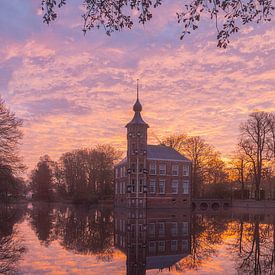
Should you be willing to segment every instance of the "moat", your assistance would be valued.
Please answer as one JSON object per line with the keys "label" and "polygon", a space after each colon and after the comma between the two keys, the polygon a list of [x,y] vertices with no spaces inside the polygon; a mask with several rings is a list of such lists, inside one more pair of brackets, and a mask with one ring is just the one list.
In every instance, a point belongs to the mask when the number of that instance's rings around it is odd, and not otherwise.
{"label": "moat", "polygon": [[158,210],[142,209],[136,210],[116,209],[105,207],[99,208],[77,207],[66,205],[51,205],[42,203],[36,204],[0,206],[0,274],[160,274],[274,274],[275,262],[275,213],[258,210],[235,210],[231,208],[208,212],[202,212],[165,209]]}

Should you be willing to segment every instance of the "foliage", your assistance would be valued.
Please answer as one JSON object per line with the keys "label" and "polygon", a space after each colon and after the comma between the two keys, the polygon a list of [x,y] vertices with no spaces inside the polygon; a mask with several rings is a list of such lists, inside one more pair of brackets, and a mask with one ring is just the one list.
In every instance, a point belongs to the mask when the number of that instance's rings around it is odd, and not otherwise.
{"label": "foliage", "polygon": [[[199,0],[191,1],[185,0],[182,4],[183,9],[177,13],[178,23],[183,24],[183,29],[181,39],[191,32],[197,29],[203,15],[210,15],[211,20],[214,20],[217,32],[218,47],[226,48],[228,44],[231,35],[239,31],[240,25],[245,25],[252,22],[257,22],[270,21],[274,7],[271,0]],[[85,34],[90,29],[103,27],[107,35],[111,35],[114,31],[120,31],[125,28],[132,29],[134,22],[133,11],[137,11],[139,23],[144,24],[152,19],[153,13],[153,9],[155,9],[165,2],[164,0],[82,0],[84,11],[82,16],[84,21],[83,30]],[[57,18],[57,8],[63,7],[67,2],[67,0],[41,0],[41,5],[43,13],[43,20],[48,24]]]}
{"label": "foliage", "polygon": [[40,160],[37,164],[37,168],[33,171],[31,175],[31,179],[30,188],[33,193],[33,197],[36,199],[50,201],[53,199],[53,176],[52,167],[51,169],[52,162],[49,157],[50,156],[45,156],[40,158]]}
{"label": "foliage", "polygon": [[221,159],[220,153],[218,152],[202,138],[198,136],[190,137],[184,134],[177,135],[173,135],[166,137],[160,141],[161,144],[172,147],[184,155],[192,161],[192,169],[191,173],[192,187],[193,197],[200,197],[205,195],[204,192],[205,186],[212,184],[223,183],[227,181],[227,174],[224,163]]}

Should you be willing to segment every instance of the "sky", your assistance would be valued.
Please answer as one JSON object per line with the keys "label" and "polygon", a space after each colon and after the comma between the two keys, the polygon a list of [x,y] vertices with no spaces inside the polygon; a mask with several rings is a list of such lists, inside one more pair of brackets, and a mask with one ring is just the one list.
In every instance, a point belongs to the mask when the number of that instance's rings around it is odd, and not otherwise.
{"label": "sky", "polygon": [[59,11],[58,20],[49,26],[43,23],[39,0],[2,0],[0,12],[0,93],[9,108],[24,120],[24,136],[20,149],[26,165],[32,170],[41,155],[48,154],[55,161],[65,152],[75,149],[94,146],[98,144],[108,143],[121,150],[126,150],[126,131],[125,126],[133,116],[132,106],[136,96],[136,78],[140,79],[140,97],[143,108],[142,116],[149,125],[149,143],[156,143],[157,139],[167,135],[184,132],[190,135],[199,135],[221,152],[225,159],[234,151],[239,134],[239,125],[246,120],[252,111],[275,111],[275,20],[265,24],[251,25],[244,26],[237,35],[232,36],[230,45],[226,50],[217,48],[215,23],[205,16],[200,23],[200,28],[182,40],[179,39],[182,27],[177,21],[176,12],[181,10],[182,0],[165,1],[163,5],[154,12],[152,21],[144,26],[136,24],[133,29],[115,33],[110,38],[101,30],[92,30],[84,36],[82,32],[82,13],[81,0],[70,0],[68,5]]}

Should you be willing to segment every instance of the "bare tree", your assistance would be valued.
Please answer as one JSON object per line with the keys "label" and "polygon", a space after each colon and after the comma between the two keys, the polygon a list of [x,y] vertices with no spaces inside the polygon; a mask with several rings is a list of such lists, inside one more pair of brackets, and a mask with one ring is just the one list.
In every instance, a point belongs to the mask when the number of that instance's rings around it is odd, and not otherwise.
{"label": "bare tree", "polygon": [[23,122],[15,116],[15,114],[10,111],[5,105],[4,100],[0,98],[0,169],[7,169],[8,166],[12,171],[13,173],[20,171],[24,168],[21,163],[20,158],[18,154],[18,148],[19,142],[22,138],[23,135],[21,129]]}
{"label": "bare tree", "polygon": [[241,139],[239,145],[242,151],[247,157],[253,168],[253,173],[255,185],[255,196],[256,200],[260,200],[260,190],[262,178],[262,171],[264,162],[270,159],[269,148],[268,143],[268,139],[271,132],[270,127],[270,114],[265,112],[255,112],[251,114],[249,119],[244,123],[240,126],[241,132]]}
{"label": "bare tree", "polygon": [[[272,0],[251,0],[247,1],[239,0],[198,0],[192,1],[186,0],[182,2],[183,9],[177,13],[178,23],[183,24],[183,29],[181,39],[192,31],[196,30],[203,15],[209,15],[214,22],[217,33],[218,47],[227,47],[231,35],[239,31],[240,25],[244,25],[253,22],[257,23],[271,20],[273,9]],[[83,30],[85,34],[90,29],[103,27],[108,36],[115,31],[120,31],[126,28],[131,29],[134,21],[132,9],[138,12],[138,22],[144,24],[152,18],[153,14],[152,10],[158,7],[166,1],[163,0],[82,0],[84,13],[82,15],[84,22]],[[42,9],[44,13],[43,17],[44,21],[48,24],[57,18],[57,13],[56,9],[60,8],[66,4],[68,0],[41,0]]]}

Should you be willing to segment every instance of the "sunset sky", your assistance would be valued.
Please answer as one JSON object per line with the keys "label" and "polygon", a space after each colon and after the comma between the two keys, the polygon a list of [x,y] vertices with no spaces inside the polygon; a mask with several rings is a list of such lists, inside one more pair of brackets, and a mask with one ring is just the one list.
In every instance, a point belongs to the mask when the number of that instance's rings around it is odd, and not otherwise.
{"label": "sunset sky", "polygon": [[152,22],[143,26],[137,25],[130,31],[115,33],[110,37],[106,36],[103,30],[94,30],[82,36],[81,0],[71,0],[67,6],[60,11],[58,20],[49,26],[42,23],[42,13],[40,9],[40,0],[1,0],[0,16],[0,93],[7,104],[24,122],[24,137],[21,148],[25,163],[32,169],[41,155],[49,154],[55,161],[66,151],[78,148],[93,146],[99,143],[108,143],[125,150],[125,124],[133,117],[132,108],[136,94],[136,78],[140,79],[140,90],[144,119],[150,126],[149,134],[151,143],[157,143],[155,136],[160,137],[169,134],[183,132],[193,135],[201,135],[227,158],[234,149],[239,132],[239,124],[247,119],[249,113],[256,110],[275,111],[275,21],[267,24],[255,25],[248,25],[232,38],[228,50],[221,50],[216,47],[216,30],[213,22],[205,17],[197,30],[183,40],[179,39],[182,27],[177,22],[176,13],[181,7],[183,0],[169,0],[154,13]]}

